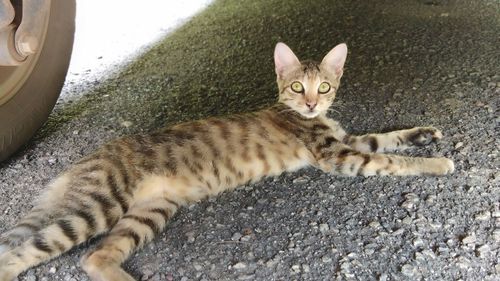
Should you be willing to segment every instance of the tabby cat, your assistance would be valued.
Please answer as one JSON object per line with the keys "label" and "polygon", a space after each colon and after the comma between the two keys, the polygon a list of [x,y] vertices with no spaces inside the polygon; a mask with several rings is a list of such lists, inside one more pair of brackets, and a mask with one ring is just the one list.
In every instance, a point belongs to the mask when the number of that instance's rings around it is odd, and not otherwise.
{"label": "tabby cat", "polygon": [[417,158],[392,155],[381,152],[429,144],[443,137],[441,132],[433,127],[420,127],[380,134],[370,134],[358,136],[347,134],[336,121],[329,119],[325,114],[336,96],[347,54],[347,45],[341,44],[332,49],[320,63],[309,61],[300,62],[289,47],[282,43],[277,43],[274,56],[279,92],[278,104],[257,112],[183,123],[146,135],[138,135],[120,138],[105,145],[64,172],[53,182],[34,207],[15,227],[0,237],[0,281],[9,281],[25,270],[59,255],[90,238],[106,233],[97,247],[81,258],[82,267],[92,280],[108,281],[135,280],[120,267],[131,253],[145,244],[164,228],[167,222],[180,207],[254,181],[311,165],[329,173],[352,176],[393,175],[443,175],[454,172],[454,162],[445,158]]}

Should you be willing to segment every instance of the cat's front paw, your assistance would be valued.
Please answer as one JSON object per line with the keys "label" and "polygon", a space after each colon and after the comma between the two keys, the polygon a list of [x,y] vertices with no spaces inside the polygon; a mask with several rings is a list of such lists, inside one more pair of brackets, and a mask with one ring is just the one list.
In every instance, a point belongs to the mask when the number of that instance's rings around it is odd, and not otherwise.
{"label": "cat's front paw", "polygon": [[433,127],[416,127],[414,128],[409,130],[409,131],[406,137],[407,141],[410,145],[417,146],[424,146],[429,144],[435,142],[443,137],[441,131]]}
{"label": "cat's front paw", "polygon": [[442,157],[438,158],[433,158],[433,163],[427,167],[431,170],[429,170],[429,173],[435,175],[445,175],[450,174],[454,172],[455,168],[454,162],[447,158]]}

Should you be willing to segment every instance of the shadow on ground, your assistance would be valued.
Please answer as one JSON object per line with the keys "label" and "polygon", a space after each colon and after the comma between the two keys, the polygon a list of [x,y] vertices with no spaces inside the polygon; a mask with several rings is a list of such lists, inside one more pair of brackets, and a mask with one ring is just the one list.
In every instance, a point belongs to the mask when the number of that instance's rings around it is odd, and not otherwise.
{"label": "shadow on ground", "polygon": [[[429,104],[435,104],[445,97],[428,94],[452,85],[435,83],[436,77],[475,71],[487,62],[479,59],[476,44],[486,37],[496,37],[492,30],[482,29],[482,25],[498,23],[493,16],[490,21],[484,22],[465,14],[449,14],[454,5],[439,6],[439,1],[408,1],[395,6],[381,1],[376,5],[367,4],[357,1],[353,3],[318,1],[306,4],[301,1],[217,1],[208,8],[139,58],[116,77],[97,86],[79,100],[58,109],[38,136],[39,138],[51,133],[66,121],[77,118],[83,113],[90,114],[95,118],[107,117],[107,113],[126,112],[122,118],[140,121],[141,127],[148,130],[160,127],[165,124],[234,112],[249,111],[271,104],[276,100],[276,90],[272,56],[273,48],[277,41],[283,41],[290,45],[301,58],[321,59],[332,47],[341,42],[347,42],[350,52],[344,79],[344,86],[340,93],[340,103],[344,102],[355,107],[350,101],[362,97],[373,107],[378,107],[388,102],[392,95],[386,92],[412,84],[419,88],[410,93],[410,102],[415,104],[414,114],[421,115]],[[482,52],[497,52],[496,46],[484,46]],[[104,103],[105,107],[92,109],[97,103]],[[481,83],[484,76],[479,74],[475,82]],[[354,89],[351,84],[360,85]],[[487,73],[485,77],[495,74]]]}

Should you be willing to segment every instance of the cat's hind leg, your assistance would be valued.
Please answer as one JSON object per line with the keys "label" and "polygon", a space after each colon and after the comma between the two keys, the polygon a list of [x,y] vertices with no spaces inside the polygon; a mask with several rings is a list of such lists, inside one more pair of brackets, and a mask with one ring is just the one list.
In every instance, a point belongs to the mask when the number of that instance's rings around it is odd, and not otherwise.
{"label": "cat's hind leg", "polygon": [[423,146],[435,142],[443,137],[442,132],[433,127],[416,127],[411,129],[399,130],[386,133],[360,135],[362,136],[347,135],[342,142],[350,146],[354,149],[363,152],[382,152],[405,149],[414,146]]}
{"label": "cat's hind leg", "polygon": [[167,198],[157,198],[134,203],[127,212],[117,223],[95,249],[85,255],[82,259],[82,267],[93,281],[115,281],[134,280],[134,278],[127,273],[121,268],[121,264],[125,261],[134,250],[141,247],[155,236],[159,232],[163,229],[167,222],[173,215],[179,207],[177,203]]}

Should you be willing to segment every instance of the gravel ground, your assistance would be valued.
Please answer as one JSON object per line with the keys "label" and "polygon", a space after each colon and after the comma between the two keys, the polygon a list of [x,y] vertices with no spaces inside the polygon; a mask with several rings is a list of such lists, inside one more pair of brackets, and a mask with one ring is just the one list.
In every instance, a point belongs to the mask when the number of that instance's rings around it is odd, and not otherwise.
{"label": "gravel ground", "polygon": [[[274,44],[279,40],[288,43],[300,57],[319,59],[338,42],[347,42],[350,50],[343,82],[333,116],[342,122],[349,131],[359,133],[433,124],[444,131],[445,138],[436,145],[407,152],[412,155],[451,157],[456,163],[456,173],[447,177],[396,177],[346,178],[324,174],[311,168],[269,179],[191,206],[180,211],[161,235],[125,263],[125,268],[140,280],[500,280],[500,274],[499,99],[500,91],[499,63],[500,5],[496,0],[472,1],[432,0],[360,1],[284,1],[217,1],[120,72],[106,80],[82,81],[79,87],[67,87],[49,121],[28,146],[0,167],[0,231],[4,231],[29,210],[34,199],[47,182],[72,163],[107,140],[123,135],[151,130],[180,121],[256,109],[270,104],[277,98],[272,58]],[[79,257],[96,242],[91,241],[52,261],[28,271],[18,280],[88,280],[78,265]]]}

